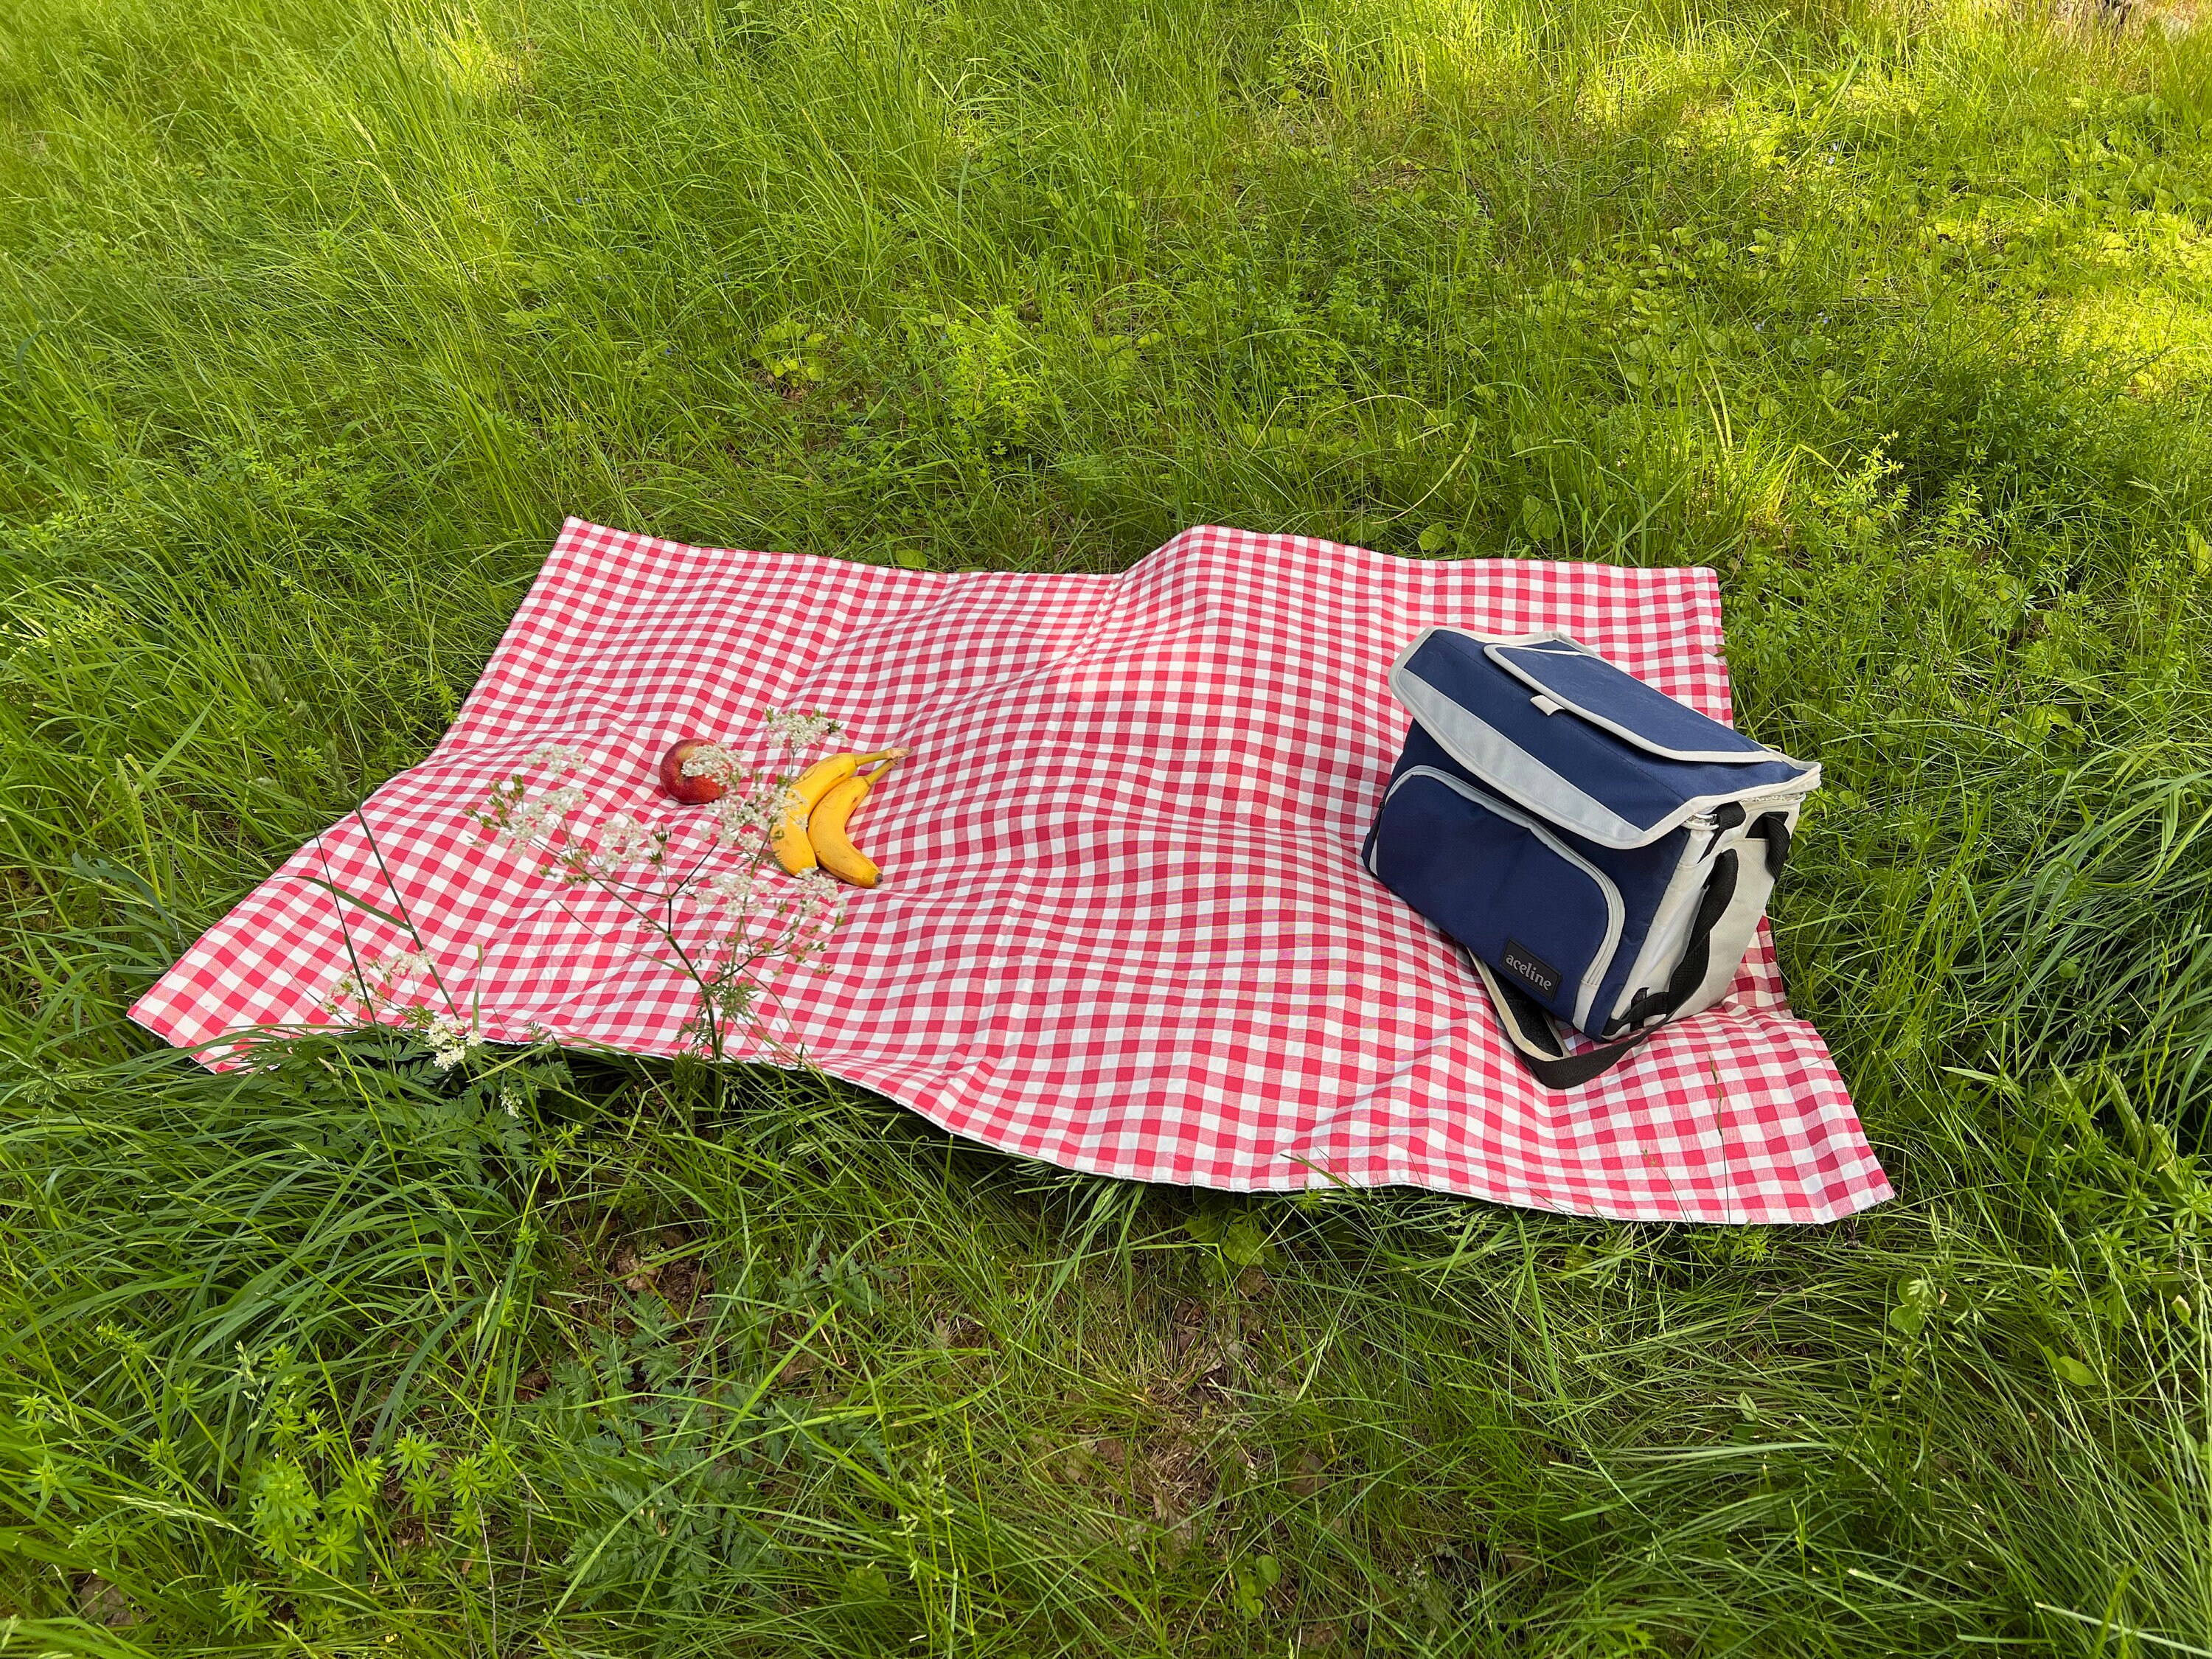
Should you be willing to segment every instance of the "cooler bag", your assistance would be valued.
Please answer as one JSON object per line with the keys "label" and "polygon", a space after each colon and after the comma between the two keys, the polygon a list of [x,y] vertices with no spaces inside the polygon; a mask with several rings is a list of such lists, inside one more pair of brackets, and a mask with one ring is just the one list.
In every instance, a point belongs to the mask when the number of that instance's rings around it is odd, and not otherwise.
{"label": "cooler bag", "polygon": [[[1765,747],[1658,691],[1562,632],[1499,639],[1434,627],[1417,636],[1393,664],[1389,684],[1414,721],[1363,850],[1368,870],[1462,947],[1486,986],[1508,1036],[1538,1080],[1555,1088],[1574,1087],[1618,1063],[1661,1025],[1705,1009],[1725,994],[1752,940],[1820,769]],[[1570,1055],[1560,1033],[1577,1030],[1602,1046]]]}

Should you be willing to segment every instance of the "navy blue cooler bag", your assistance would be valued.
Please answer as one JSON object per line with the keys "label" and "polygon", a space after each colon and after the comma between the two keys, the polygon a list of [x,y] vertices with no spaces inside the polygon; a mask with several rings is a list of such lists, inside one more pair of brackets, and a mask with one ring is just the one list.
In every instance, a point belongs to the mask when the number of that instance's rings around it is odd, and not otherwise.
{"label": "navy blue cooler bag", "polygon": [[[1390,686],[1414,721],[1364,848],[1368,870],[1466,950],[1516,1049],[1537,1079],[1554,1088],[1572,1088],[1617,1064],[1662,1024],[1700,1011],[1724,996],[1756,932],[1805,799],[1820,783],[1820,769],[1765,747],[1656,690],[1561,632],[1497,639],[1436,627],[1416,637],[1391,668]],[[1578,1030],[1602,1046],[1570,1055],[1559,1032]]]}

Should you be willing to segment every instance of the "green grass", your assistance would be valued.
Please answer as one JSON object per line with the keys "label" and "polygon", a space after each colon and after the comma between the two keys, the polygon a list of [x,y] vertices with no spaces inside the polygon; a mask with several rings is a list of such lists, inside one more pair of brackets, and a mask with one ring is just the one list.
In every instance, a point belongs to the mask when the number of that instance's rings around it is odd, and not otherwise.
{"label": "green grass", "polygon": [[[2204,1102],[2212,1097],[2212,43],[2015,8],[1699,0],[15,0],[0,23],[0,1651],[524,1654],[1845,1654],[1980,1650],[2150,1657],[2212,1650],[2212,1456]],[[1828,771],[1777,915],[1795,995],[1832,1042],[1901,1200],[1835,1228],[1765,1231],[1610,1224],[1397,1193],[1246,1201],[1067,1177],[956,1144],[872,1097],[781,1076],[514,1054],[447,1075],[385,1038],[306,1047],[267,1072],[210,1079],[121,1022],[132,995],[259,877],[443,730],[566,512],[687,539],[940,567],[1111,569],[1197,520],[1319,533],[1401,553],[1709,562],[1722,570],[1744,720]]]}

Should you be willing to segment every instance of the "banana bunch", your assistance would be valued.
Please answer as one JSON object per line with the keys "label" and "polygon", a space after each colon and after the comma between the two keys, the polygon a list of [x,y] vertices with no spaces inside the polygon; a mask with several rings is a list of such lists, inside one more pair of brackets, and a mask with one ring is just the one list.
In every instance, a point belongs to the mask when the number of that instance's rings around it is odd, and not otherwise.
{"label": "banana bunch", "polygon": [[853,885],[871,889],[880,879],[880,868],[853,844],[847,828],[850,815],[869,792],[909,750],[902,747],[861,754],[848,752],[827,757],[807,768],[792,787],[788,804],[772,832],[771,843],[776,860],[785,871],[794,875],[818,866]]}

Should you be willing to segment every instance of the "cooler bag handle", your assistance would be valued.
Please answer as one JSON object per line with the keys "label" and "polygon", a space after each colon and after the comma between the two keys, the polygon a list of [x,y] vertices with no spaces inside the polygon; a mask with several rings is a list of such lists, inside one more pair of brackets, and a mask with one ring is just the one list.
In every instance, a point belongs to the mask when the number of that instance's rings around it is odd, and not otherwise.
{"label": "cooler bag handle", "polygon": [[[1575,1054],[1567,1054],[1551,1017],[1528,993],[1503,982],[1484,961],[1469,954],[1468,958],[1486,988],[1502,1028],[1525,1066],[1541,1085],[1557,1091],[1575,1088],[1603,1074],[1628,1058],[1695,993],[1709,971],[1711,935],[1734,896],[1737,878],[1736,853],[1731,850],[1719,856],[1693,921],[1690,939],[1665,990],[1638,1000],[1624,1017],[1633,1022],[1661,1016],[1636,1036]],[[1783,831],[1782,845],[1786,850],[1787,833],[1778,819],[1773,827]],[[1770,836],[1768,852],[1773,863],[1775,842]]]}

